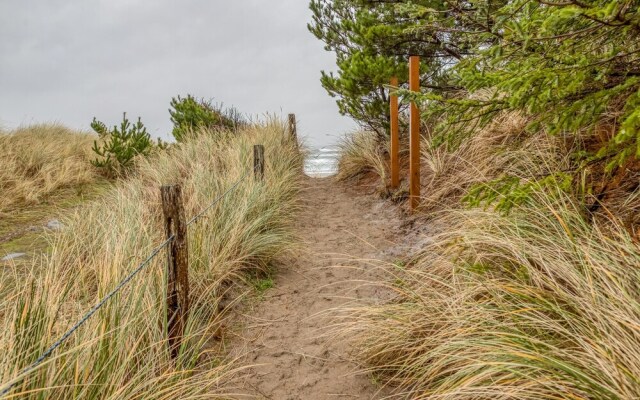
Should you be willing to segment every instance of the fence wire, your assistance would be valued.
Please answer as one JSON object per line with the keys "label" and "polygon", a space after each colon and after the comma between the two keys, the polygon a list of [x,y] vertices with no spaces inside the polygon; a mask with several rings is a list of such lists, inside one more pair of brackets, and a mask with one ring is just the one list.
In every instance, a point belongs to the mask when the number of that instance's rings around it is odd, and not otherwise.
{"label": "fence wire", "polygon": [[237,187],[247,176],[251,171],[255,171],[255,168],[251,169],[252,170],[247,170],[236,182],[223,193],[213,200],[213,202],[206,207],[199,213],[192,218],[192,219],[187,222],[187,227],[202,217],[205,213],[219,202],[228,194],[237,188]]}
{"label": "fence wire", "polygon": [[[30,365],[22,370],[14,380],[3,387],[0,391],[0,397],[5,395],[27,375],[35,369],[59,347],[90,318],[137,275],[158,255],[160,251],[170,243],[174,238],[173,234],[162,243],[156,247],[146,259],[111,291],[105,296],[95,305],[73,326],[65,333]],[[248,170],[231,186],[223,193],[216,198],[211,203],[195,216],[187,223],[187,227],[202,217],[205,213],[222,200],[230,193],[236,189],[243,180],[247,177],[250,172],[255,171],[255,167]]]}

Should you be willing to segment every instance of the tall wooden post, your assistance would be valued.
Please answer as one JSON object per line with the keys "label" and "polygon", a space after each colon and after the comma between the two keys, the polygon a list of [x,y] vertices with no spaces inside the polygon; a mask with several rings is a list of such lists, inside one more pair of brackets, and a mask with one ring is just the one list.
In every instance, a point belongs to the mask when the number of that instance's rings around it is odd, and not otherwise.
{"label": "tall wooden post", "polygon": [[288,116],[288,120],[289,134],[292,140],[298,145],[297,132],[297,125],[296,118],[295,114],[289,114]]}
{"label": "tall wooden post", "polygon": [[[397,189],[399,185],[399,111],[398,96],[392,92],[390,95],[390,153],[391,183],[391,189]],[[398,87],[398,77],[392,77],[390,83],[392,89]]]}
{"label": "tall wooden post", "polygon": [[264,145],[254,145],[254,173],[256,181],[264,181],[264,170],[265,166],[264,151]]}
{"label": "tall wooden post", "polygon": [[[411,101],[410,108],[410,205],[412,210],[418,207],[420,195],[420,117],[419,110],[415,101]],[[420,60],[418,56],[411,56],[409,64],[409,87],[411,92],[418,92],[420,89]]]}
{"label": "tall wooden post", "polygon": [[177,358],[181,344],[189,312],[188,248],[187,230],[180,186],[176,185],[161,186],[161,195],[164,218],[165,232],[167,238],[173,237],[167,252],[168,267],[167,272],[167,324],[169,347],[172,358]]}

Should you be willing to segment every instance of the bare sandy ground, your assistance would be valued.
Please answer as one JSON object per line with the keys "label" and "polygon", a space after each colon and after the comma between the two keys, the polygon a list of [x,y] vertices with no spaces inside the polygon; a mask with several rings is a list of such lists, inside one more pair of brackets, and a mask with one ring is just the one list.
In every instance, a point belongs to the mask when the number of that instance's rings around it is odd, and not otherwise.
{"label": "bare sandy ground", "polygon": [[390,295],[382,289],[367,285],[362,282],[379,279],[376,270],[368,265],[366,259],[392,258],[389,250],[397,248],[398,233],[401,228],[400,213],[395,207],[370,195],[362,194],[329,179],[307,179],[303,197],[305,209],[299,219],[298,233],[305,243],[292,265],[283,266],[275,278],[275,287],[266,292],[264,300],[247,312],[244,330],[231,342],[232,352],[235,356],[243,355],[241,362],[245,365],[253,365],[240,383],[242,398],[275,399],[279,400],[298,399],[378,399],[388,396],[387,389],[380,389],[374,382],[351,358],[349,345],[328,335],[332,321],[327,311],[352,301],[367,302],[383,301]]}

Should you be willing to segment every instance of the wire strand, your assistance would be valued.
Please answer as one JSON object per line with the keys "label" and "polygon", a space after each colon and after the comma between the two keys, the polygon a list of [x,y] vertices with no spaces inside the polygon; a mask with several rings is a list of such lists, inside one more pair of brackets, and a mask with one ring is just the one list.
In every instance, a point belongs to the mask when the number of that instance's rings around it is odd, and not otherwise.
{"label": "wire strand", "polygon": [[187,227],[198,220],[200,218],[210,209],[224,198],[228,194],[237,188],[237,187],[247,176],[252,170],[250,169],[245,172],[236,182],[223,193],[220,195],[211,203],[195,216],[187,223]]}
{"label": "wire strand", "polygon": [[64,334],[52,345],[33,363],[21,371],[19,375],[15,378],[13,382],[5,386],[0,393],[0,396],[5,396],[24,376],[32,371],[44,361],[48,357],[67,339],[110,299],[118,292],[150,263],[160,251],[174,239],[173,234],[161,244],[133,271],[99,302],[95,305],[71,328]]}
{"label": "wire strand", "polygon": [[[156,247],[148,257],[110,292],[88,311],[82,318],[43,353],[30,365],[22,370],[12,382],[4,386],[0,392],[0,396],[4,396],[22,379],[29,373],[36,368],[71,336],[76,331],[117,293],[135,277],[139,273],[158,255],[160,251],[174,239],[174,235],[170,235],[163,243]],[[187,223],[187,227],[198,220],[210,209],[238,187],[238,186],[247,176],[253,170],[249,169],[230,187]]]}

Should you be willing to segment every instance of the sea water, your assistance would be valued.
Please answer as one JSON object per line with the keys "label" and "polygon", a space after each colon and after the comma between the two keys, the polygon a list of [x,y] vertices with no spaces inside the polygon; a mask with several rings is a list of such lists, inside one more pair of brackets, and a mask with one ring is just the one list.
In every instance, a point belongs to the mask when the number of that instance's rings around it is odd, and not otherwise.
{"label": "sea water", "polygon": [[338,167],[338,149],[334,147],[321,147],[323,148],[312,149],[305,160],[304,167],[304,171],[306,175],[317,178],[328,177],[336,174]]}

